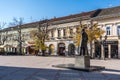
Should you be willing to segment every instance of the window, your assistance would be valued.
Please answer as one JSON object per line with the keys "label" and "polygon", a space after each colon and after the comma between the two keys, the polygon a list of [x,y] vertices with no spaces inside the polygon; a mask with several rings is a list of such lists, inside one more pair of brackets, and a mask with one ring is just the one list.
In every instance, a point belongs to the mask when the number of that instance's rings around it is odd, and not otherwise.
{"label": "window", "polygon": [[66,37],[66,29],[63,29],[63,36]]}
{"label": "window", "polygon": [[80,33],[81,30],[80,27],[76,27],[76,33]]}
{"label": "window", "polygon": [[59,28],[58,33],[58,37],[61,37],[61,30]]}
{"label": "window", "polygon": [[106,27],[106,35],[110,35],[110,27]]}
{"label": "window", "polygon": [[73,29],[70,29],[70,35],[73,35]]}
{"label": "window", "polygon": [[9,33],[8,38],[9,41],[12,40],[12,34],[10,34]]}
{"label": "window", "polygon": [[117,27],[117,35],[120,36],[120,25],[118,26]]}
{"label": "window", "polygon": [[51,37],[54,37],[54,31],[52,29],[51,33]]}
{"label": "window", "polygon": [[16,35],[14,33],[13,38],[14,39],[16,39]]}

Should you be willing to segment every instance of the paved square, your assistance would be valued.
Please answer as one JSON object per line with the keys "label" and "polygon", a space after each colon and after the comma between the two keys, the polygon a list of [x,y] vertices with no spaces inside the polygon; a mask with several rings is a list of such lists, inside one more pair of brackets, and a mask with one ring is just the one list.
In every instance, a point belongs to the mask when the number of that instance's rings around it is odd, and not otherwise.
{"label": "paved square", "polygon": [[109,60],[91,60],[91,65],[98,66],[105,66],[106,68],[107,69],[102,71],[88,72],[84,72],[75,70],[71,70],[62,68],[58,68],[52,67],[52,65],[63,64],[75,63],[74,62],[74,58],[58,57],[50,57],[32,56],[0,56],[0,80],[120,80],[120,62],[119,58],[118,60],[113,59]]}

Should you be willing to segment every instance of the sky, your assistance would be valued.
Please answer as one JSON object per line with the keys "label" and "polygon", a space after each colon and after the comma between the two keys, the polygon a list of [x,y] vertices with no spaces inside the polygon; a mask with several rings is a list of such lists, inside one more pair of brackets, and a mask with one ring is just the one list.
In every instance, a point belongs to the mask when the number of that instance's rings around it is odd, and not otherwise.
{"label": "sky", "polygon": [[120,6],[120,0],[0,0],[0,23],[5,22],[8,24],[13,21],[13,18],[24,18],[24,23],[27,23],[41,20],[42,19],[46,19],[46,18],[48,19],[56,17],[60,17],[67,16],[73,14],[77,14],[83,12],[85,12],[97,9],[106,8],[117,6]]}

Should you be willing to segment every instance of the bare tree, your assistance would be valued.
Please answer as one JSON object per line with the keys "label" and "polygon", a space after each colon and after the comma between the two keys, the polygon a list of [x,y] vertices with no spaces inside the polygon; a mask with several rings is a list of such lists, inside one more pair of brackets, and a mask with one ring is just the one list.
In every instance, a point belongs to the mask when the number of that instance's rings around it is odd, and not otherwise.
{"label": "bare tree", "polygon": [[38,22],[37,26],[37,30],[35,30],[31,31],[31,35],[33,36],[33,39],[35,43],[36,49],[39,50],[39,48],[42,52],[42,54],[44,57],[46,48],[45,41],[48,37],[48,34],[51,29],[47,28],[50,26],[50,21],[46,19],[43,20]]}
{"label": "bare tree", "polygon": [[7,35],[8,37],[7,32],[8,34],[7,30],[4,30],[6,23],[4,22],[2,23],[0,23],[0,45],[4,45],[4,44],[7,39]]}
{"label": "bare tree", "polygon": [[21,29],[23,24],[23,18],[20,18],[16,19],[18,18],[13,18],[13,22],[10,23],[10,27],[11,26],[17,27],[18,37],[19,38],[15,39],[19,44],[18,43],[19,48],[18,46],[19,50],[19,54],[22,54],[22,42],[24,42],[22,39]]}

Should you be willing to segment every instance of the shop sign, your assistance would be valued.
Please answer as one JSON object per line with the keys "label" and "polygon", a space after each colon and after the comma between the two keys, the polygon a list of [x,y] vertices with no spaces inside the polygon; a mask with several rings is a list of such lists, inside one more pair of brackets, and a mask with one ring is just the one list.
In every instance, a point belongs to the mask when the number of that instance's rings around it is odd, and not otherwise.
{"label": "shop sign", "polygon": [[118,44],[118,41],[106,41],[105,44]]}

